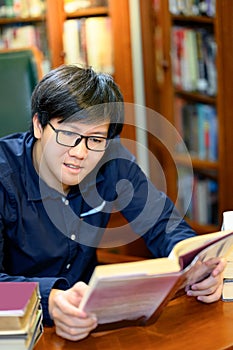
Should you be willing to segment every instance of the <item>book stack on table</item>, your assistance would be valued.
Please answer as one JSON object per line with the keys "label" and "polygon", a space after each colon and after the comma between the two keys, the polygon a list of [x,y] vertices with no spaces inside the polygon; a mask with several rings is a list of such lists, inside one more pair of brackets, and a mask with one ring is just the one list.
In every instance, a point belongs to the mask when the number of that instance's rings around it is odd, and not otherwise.
{"label": "book stack on table", "polygon": [[222,296],[222,300],[227,301],[233,301],[233,247],[232,249],[228,255],[227,254],[226,260],[227,264],[225,269],[224,272],[224,279]]}
{"label": "book stack on table", "polygon": [[34,282],[0,282],[0,350],[11,350],[15,349],[20,350],[32,350],[43,331],[42,320],[42,311],[40,303],[40,297],[38,283]]}
{"label": "book stack on table", "polygon": [[[226,257],[226,263],[227,261],[226,267],[224,271],[223,277],[224,277],[223,283],[222,298],[223,301],[233,301],[233,244],[232,246]],[[222,229],[224,230],[228,230],[233,229],[233,211],[229,210],[231,211],[227,211],[223,212],[223,218]]]}

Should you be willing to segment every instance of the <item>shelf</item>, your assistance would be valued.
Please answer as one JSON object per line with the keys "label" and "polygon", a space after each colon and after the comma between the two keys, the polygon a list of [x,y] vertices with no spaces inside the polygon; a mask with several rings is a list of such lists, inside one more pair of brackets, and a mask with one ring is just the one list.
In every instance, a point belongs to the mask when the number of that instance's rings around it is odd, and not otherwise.
{"label": "shelf", "polygon": [[189,22],[200,24],[200,23],[207,24],[213,24],[215,20],[213,17],[203,16],[195,16],[177,15],[171,15],[171,17],[172,21],[181,22],[191,23]]}
{"label": "shelf", "polygon": [[109,12],[108,7],[93,7],[91,8],[81,9],[71,13],[66,13],[66,19],[78,18],[89,17],[105,16],[109,15]]}
{"label": "shelf", "polygon": [[206,95],[196,92],[190,92],[182,90],[175,88],[174,91],[175,94],[180,96],[186,99],[191,100],[195,102],[200,102],[215,105],[216,103],[216,97],[214,97]]}
{"label": "shelf", "polygon": [[[219,169],[219,163],[217,162],[207,160],[203,160],[196,158],[191,158],[193,168],[203,170],[209,169],[207,170],[213,170],[218,171]],[[176,154],[175,157],[175,161],[181,165],[188,166],[190,166],[190,159],[187,159],[187,157],[181,154]]]}
{"label": "shelf", "polygon": [[5,25],[17,23],[29,23],[42,22],[46,20],[45,14],[41,16],[33,17],[18,17],[4,18],[0,18],[0,25]]}

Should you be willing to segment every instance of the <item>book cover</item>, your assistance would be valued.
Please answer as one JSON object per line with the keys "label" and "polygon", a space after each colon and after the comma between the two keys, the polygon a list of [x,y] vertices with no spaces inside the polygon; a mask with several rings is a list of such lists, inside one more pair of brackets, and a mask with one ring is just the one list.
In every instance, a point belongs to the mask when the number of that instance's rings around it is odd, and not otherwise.
{"label": "book cover", "polygon": [[27,331],[28,325],[33,317],[33,313],[38,309],[40,301],[40,297],[39,292],[38,283],[34,282],[0,282],[0,334],[8,332],[13,332],[24,333]]}
{"label": "book cover", "polygon": [[184,141],[191,156],[196,157],[197,157],[199,152],[198,131],[198,118],[196,104],[190,103],[186,103],[183,105],[182,112],[182,121],[184,133],[183,132]]}
{"label": "book cover", "polygon": [[233,250],[232,248],[226,258],[227,262],[226,269],[225,267],[224,274],[223,288],[222,295],[222,300],[225,301],[233,301]]}
{"label": "book cover", "polygon": [[207,78],[206,63],[205,65],[204,51],[203,36],[205,32],[203,29],[198,29],[196,32],[197,53],[198,67],[198,73],[197,90],[201,93],[206,93],[208,84]]}
{"label": "book cover", "polygon": [[[171,50],[172,70],[172,78],[174,85],[177,89],[182,87],[181,82],[181,57],[183,53],[183,48],[181,40],[180,32],[180,28],[177,26],[173,26],[171,29]],[[162,48],[161,51],[162,53]]]}
{"label": "book cover", "polygon": [[225,301],[233,301],[233,278],[231,279],[227,278],[225,279],[224,280],[224,281],[222,293],[222,300]]}
{"label": "book cover", "polygon": [[[80,45],[79,40],[78,25],[78,21],[75,19],[70,19],[72,20],[68,20],[64,21],[63,30],[63,44],[65,55],[65,59],[64,57],[65,64],[77,64],[82,62],[79,62],[79,55]],[[69,39],[72,38],[72,40]]]}
{"label": "book cover", "polygon": [[212,161],[216,161],[218,157],[218,146],[217,123],[216,109],[212,106],[207,104],[197,103],[198,125],[198,136],[199,142],[198,140],[199,150],[199,159],[207,159]]}
{"label": "book cover", "polygon": [[86,40],[87,58],[88,64],[98,71],[105,72],[110,74],[114,73],[112,36],[111,19],[107,17],[90,17],[86,19]]}
{"label": "book cover", "polygon": [[216,62],[217,46],[214,37],[215,36],[207,31],[206,31],[203,36],[204,48],[204,57],[206,68],[208,85],[207,88],[207,94],[211,96],[215,96],[217,93],[217,75]]}
{"label": "book cover", "polygon": [[176,244],[168,258],[152,259],[141,261],[117,264],[97,266],[90,281],[89,286],[90,287],[80,303],[80,308],[86,312],[96,314],[99,326],[96,331],[134,325],[147,325],[152,323],[158,318],[164,307],[173,296],[180,290],[185,287],[203,279],[211,273],[215,266],[206,266],[204,262],[212,257],[225,256],[233,243],[233,232],[229,231],[215,233],[196,236],[185,240]]}
{"label": "book cover", "polygon": [[188,89],[191,91],[196,91],[197,89],[199,74],[198,59],[197,48],[196,35],[195,30],[187,28],[185,32],[185,40],[187,47],[187,56],[188,76]]}
{"label": "book cover", "polygon": [[175,14],[173,15],[179,14],[179,11],[177,5],[177,1],[175,0],[169,0],[169,9],[170,13]]}

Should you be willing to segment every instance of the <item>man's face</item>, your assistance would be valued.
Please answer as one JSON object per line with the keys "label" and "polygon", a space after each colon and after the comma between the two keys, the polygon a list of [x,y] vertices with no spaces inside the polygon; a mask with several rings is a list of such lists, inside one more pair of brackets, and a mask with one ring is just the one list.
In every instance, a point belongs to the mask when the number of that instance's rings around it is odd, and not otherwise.
{"label": "man's face", "polygon": [[33,160],[35,168],[42,179],[50,186],[60,191],[68,192],[70,187],[78,184],[93,170],[104,155],[104,151],[98,152],[87,149],[86,144],[86,140],[82,139],[75,147],[64,146],[57,143],[56,140],[57,133],[52,128],[69,132],[73,132],[85,136],[107,137],[109,125],[108,123],[98,125],[96,124],[86,124],[75,121],[63,123],[58,123],[59,119],[53,119],[49,122],[52,126],[48,124],[43,130],[38,120],[37,116],[34,116],[33,122],[34,128],[34,134],[37,139],[33,151]]}

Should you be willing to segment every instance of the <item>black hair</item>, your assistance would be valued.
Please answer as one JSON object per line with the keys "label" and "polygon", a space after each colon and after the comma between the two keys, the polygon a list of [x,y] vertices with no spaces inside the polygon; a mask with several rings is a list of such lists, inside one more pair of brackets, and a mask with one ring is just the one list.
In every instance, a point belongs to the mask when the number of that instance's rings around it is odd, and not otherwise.
{"label": "black hair", "polygon": [[92,67],[84,68],[74,65],[62,65],[46,74],[34,89],[31,102],[32,118],[37,112],[40,123],[43,128],[47,125],[50,120],[54,118],[59,118],[61,123],[72,119],[81,121],[85,123],[89,123],[107,120],[110,122],[108,137],[112,138],[120,134],[122,130],[124,121],[124,117],[123,96],[118,86],[109,74],[95,72]]}

